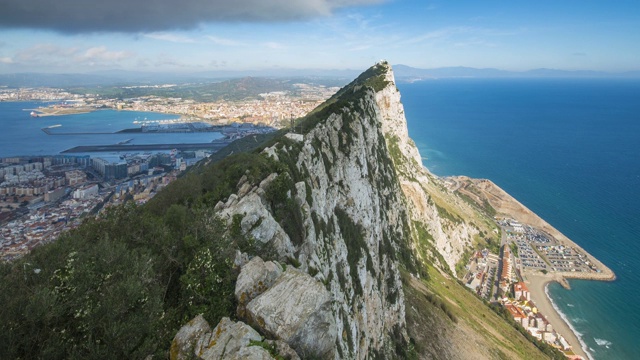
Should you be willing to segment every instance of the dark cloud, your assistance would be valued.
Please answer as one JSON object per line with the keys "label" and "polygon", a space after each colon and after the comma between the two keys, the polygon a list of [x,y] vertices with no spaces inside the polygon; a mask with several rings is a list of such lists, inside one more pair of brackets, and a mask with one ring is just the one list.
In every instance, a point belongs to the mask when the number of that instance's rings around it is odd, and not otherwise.
{"label": "dark cloud", "polygon": [[385,0],[112,0],[108,1],[100,0],[3,0],[0,9],[0,28],[27,28],[50,29],[67,33],[96,32],[142,32],[172,29],[184,29],[193,28],[203,23],[212,22],[232,22],[241,21],[264,22],[300,20],[318,16],[325,16],[340,8],[352,6],[379,3]]}

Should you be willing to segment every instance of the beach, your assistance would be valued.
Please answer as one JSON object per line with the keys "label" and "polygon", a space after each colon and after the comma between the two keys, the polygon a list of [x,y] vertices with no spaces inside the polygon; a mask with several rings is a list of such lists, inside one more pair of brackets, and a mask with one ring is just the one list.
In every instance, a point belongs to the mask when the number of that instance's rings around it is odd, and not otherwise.
{"label": "beach", "polygon": [[572,347],[573,352],[577,355],[582,356],[585,360],[590,358],[582,347],[582,342],[570,326],[560,315],[547,295],[545,290],[547,285],[553,281],[563,282],[562,276],[558,274],[533,274],[529,272],[524,272],[525,282],[528,285],[531,297],[538,309],[547,319],[556,331],[563,336]]}
{"label": "beach", "polygon": [[[562,335],[572,347],[573,352],[585,359],[592,358],[585,351],[586,346],[572,328],[553,305],[546,290],[547,284],[555,280],[568,290],[570,286],[567,279],[578,279],[602,281],[612,281],[616,279],[615,273],[601,262],[535,213],[526,207],[494,183],[485,179],[475,179],[463,176],[451,178],[456,182],[456,190],[476,200],[480,204],[487,200],[496,211],[498,215],[515,219],[524,224],[532,226],[543,231],[560,244],[577,250],[584,255],[589,262],[595,265],[599,272],[584,272],[552,271],[547,274],[543,274],[537,270],[522,270],[522,274],[529,288],[533,301],[541,312],[552,325],[555,330]],[[473,188],[470,192],[468,188]]]}

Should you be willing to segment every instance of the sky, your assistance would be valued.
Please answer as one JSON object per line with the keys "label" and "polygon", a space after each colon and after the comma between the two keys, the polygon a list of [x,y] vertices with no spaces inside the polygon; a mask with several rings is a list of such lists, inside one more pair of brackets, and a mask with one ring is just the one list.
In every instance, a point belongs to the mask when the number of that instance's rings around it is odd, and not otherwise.
{"label": "sky", "polygon": [[77,73],[110,70],[129,70],[155,72],[192,72],[230,70],[295,69],[364,69],[380,60],[422,68],[462,66],[520,71],[541,68],[619,72],[640,70],[640,1],[566,0],[510,1],[476,0],[444,1],[391,0],[194,0],[0,0],[0,73],[34,72]]}

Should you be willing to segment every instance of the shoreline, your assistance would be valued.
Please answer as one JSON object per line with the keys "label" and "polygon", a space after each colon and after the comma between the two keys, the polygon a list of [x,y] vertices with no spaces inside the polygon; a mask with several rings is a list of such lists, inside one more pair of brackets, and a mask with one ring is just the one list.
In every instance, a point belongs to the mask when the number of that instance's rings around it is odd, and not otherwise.
{"label": "shoreline", "polygon": [[572,346],[572,351],[577,355],[581,356],[585,359],[593,359],[579,333],[573,327],[565,314],[560,311],[549,294],[547,288],[550,283],[555,281],[561,283],[562,277],[557,274],[549,274],[545,275],[541,274],[524,273],[532,298],[538,309],[542,313],[557,332],[564,337],[567,342]]}
{"label": "shoreline", "polygon": [[576,279],[596,281],[613,281],[617,279],[614,272],[600,261],[580,246],[525,206],[493,182],[485,179],[476,179],[463,176],[450,177],[456,182],[457,187],[454,191],[466,191],[465,186],[472,186],[480,191],[480,203],[483,199],[489,202],[499,215],[505,215],[525,224],[544,232],[562,245],[575,248],[584,254],[587,260],[593,264],[601,272],[575,272],[551,271],[546,274],[536,271],[522,269],[521,273],[529,289],[533,301],[541,312],[552,325],[555,330],[562,335],[571,346],[574,353],[586,359],[594,360],[586,344],[566,316],[557,306],[547,290],[548,284],[552,282],[557,282],[566,289],[570,290],[568,279]]}

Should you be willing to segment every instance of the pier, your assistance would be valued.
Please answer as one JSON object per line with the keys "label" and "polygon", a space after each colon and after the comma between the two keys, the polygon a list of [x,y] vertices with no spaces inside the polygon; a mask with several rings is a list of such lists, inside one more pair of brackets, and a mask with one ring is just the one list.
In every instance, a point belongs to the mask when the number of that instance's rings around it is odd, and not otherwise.
{"label": "pier", "polygon": [[165,150],[197,150],[204,149],[218,151],[231,143],[231,140],[216,140],[210,143],[170,144],[121,144],[103,145],[77,146],[63,151],[60,153],[76,153],[99,152],[121,152]]}

